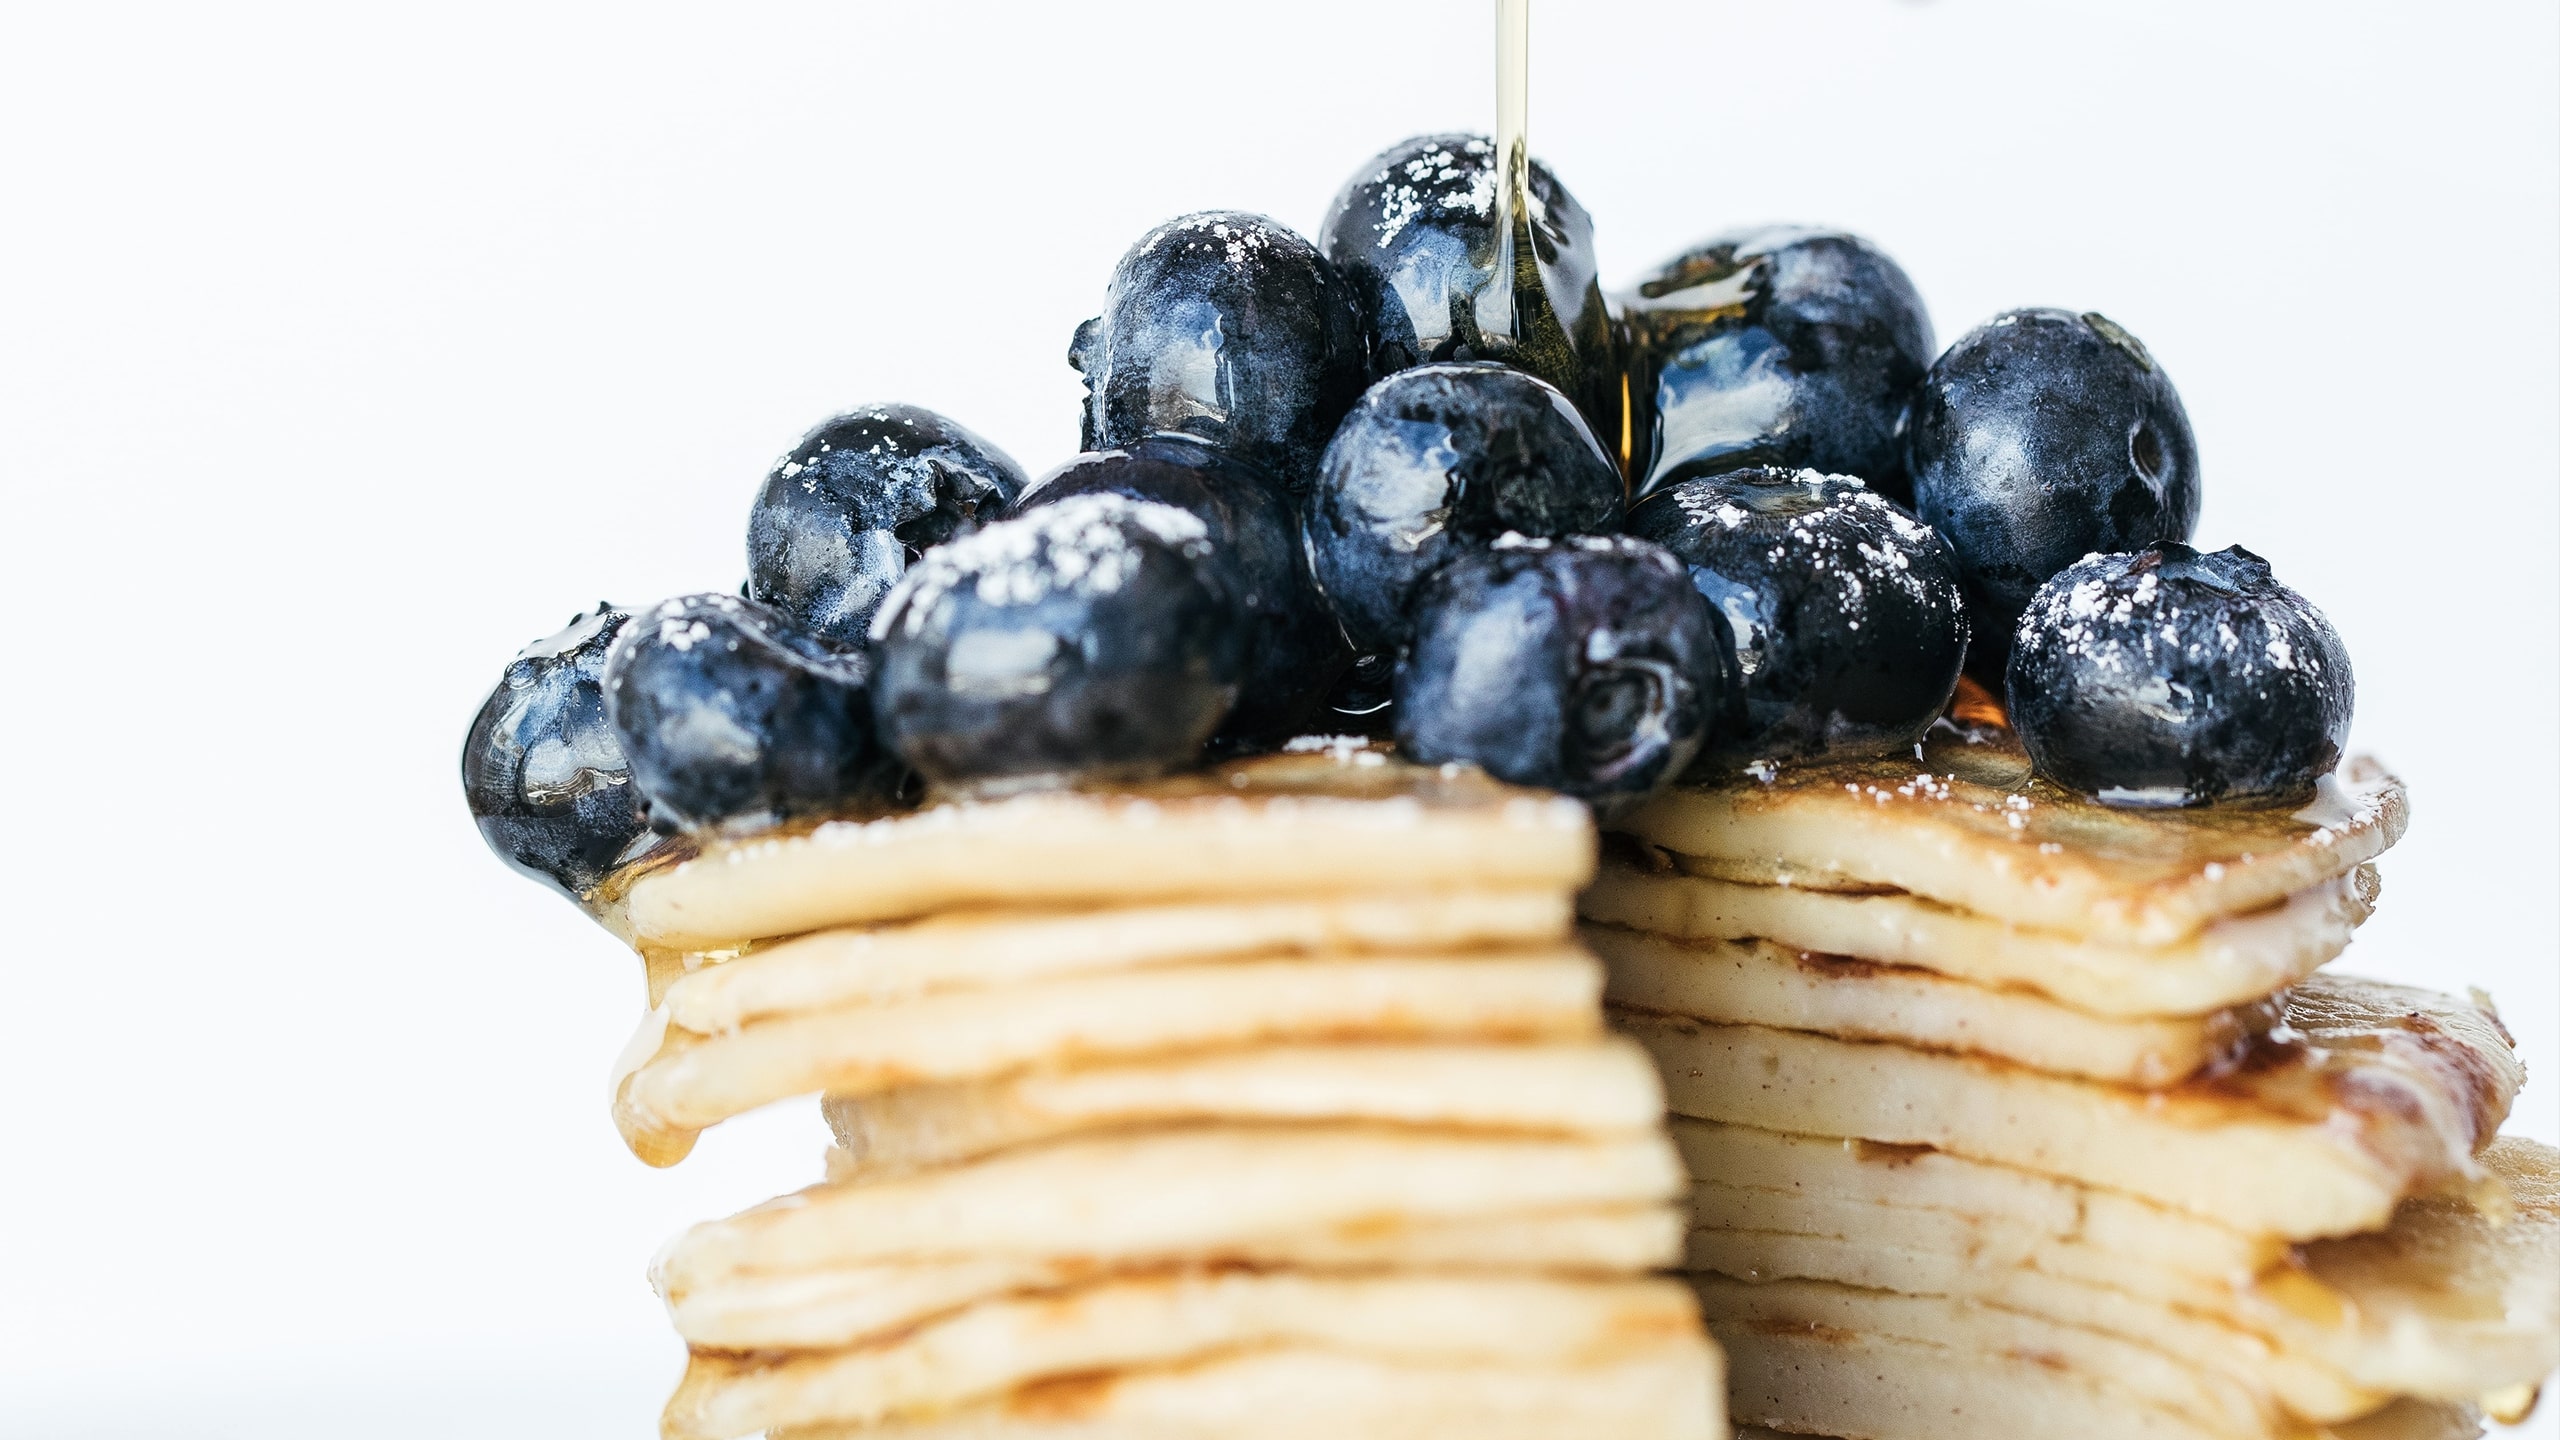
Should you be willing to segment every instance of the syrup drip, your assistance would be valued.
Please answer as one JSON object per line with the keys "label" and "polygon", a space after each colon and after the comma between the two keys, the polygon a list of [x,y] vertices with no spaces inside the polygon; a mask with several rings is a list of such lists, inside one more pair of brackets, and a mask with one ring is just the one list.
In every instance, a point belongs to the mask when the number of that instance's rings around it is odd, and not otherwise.
{"label": "syrup drip", "polygon": [[1574,400],[1604,449],[1612,450],[1622,472],[1630,462],[1633,442],[1626,382],[1607,311],[1588,263],[1588,222],[1577,214],[1551,214],[1532,185],[1527,135],[1529,0],[1495,0],[1495,181],[1490,247],[1476,256],[1481,281],[1464,314],[1462,357],[1502,361],[1549,381]]}
{"label": "syrup drip", "polygon": [[[1528,158],[1526,131],[1528,40],[1528,0],[1496,0],[1495,138],[1497,173],[1494,229],[1496,248],[1491,276],[1475,302],[1480,333],[1517,344],[1525,339],[1516,292],[1541,293],[1543,285],[1534,261],[1534,243],[1529,231]],[[1522,257],[1531,261],[1523,270]]]}

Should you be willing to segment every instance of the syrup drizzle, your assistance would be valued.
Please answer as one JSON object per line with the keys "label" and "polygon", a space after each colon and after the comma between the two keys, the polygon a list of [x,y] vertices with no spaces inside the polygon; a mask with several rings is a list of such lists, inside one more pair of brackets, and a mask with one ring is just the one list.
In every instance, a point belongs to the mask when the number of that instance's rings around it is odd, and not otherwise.
{"label": "syrup drizzle", "polygon": [[[1491,277],[1475,302],[1480,333],[1507,341],[1506,351],[1525,339],[1515,292],[1524,288],[1534,295],[1541,287],[1529,233],[1527,124],[1528,0],[1496,0],[1495,136],[1497,176],[1494,225],[1496,247]],[[1524,275],[1520,261],[1525,253],[1533,257]]]}

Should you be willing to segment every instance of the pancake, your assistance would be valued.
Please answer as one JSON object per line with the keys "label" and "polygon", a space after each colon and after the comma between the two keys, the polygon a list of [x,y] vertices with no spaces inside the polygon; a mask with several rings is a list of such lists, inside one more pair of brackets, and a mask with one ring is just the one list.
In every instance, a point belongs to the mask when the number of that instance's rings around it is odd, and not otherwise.
{"label": "pancake", "polygon": [[1426,1275],[1319,1276],[1287,1272],[1195,1272],[1109,1278],[1063,1290],[990,1300],[856,1348],[779,1357],[696,1353],[661,1423],[668,1440],[728,1440],[778,1426],[817,1422],[870,1423],[996,1398],[1043,1379],[1194,1359],[1269,1345],[1304,1345],[1393,1362],[1594,1366],[1634,1358],[1700,1334],[1695,1302],[1684,1286],[1668,1280]]}
{"label": "pancake", "polygon": [[1467,1135],[1358,1126],[1183,1127],[1086,1135],[892,1179],[812,1187],[688,1231],[660,1257],[655,1274],[663,1294],[695,1290],[742,1272],[782,1273],[901,1260],[1070,1257],[1098,1265],[1216,1261],[1234,1250],[1281,1236],[1381,1237],[1428,1225],[1594,1207],[1632,1207],[1681,1199],[1687,1184],[1669,1140],[1656,1136],[1598,1139]]}
{"label": "pancake", "polygon": [[1866,1288],[1976,1299],[2159,1343],[2205,1363],[2216,1355],[2246,1363],[2300,1415],[2336,1420],[2391,1393],[2460,1401],[2537,1380],[2560,1362],[2560,1152],[2518,1137],[2496,1140],[2480,1158],[2510,1199],[2490,1212],[2448,1196],[2407,1201],[2387,1230],[2278,1250],[2253,1264],[2242,1240],[2126,1197],[2088,1190],[1929,1152],[1860,1158],[1862,1147],[1682,1122],[1676,1130],[1693,1171],[1735,1183],[1701,1182],[1694,1191],[1688,1266],[1744,1279],[1817,1279]]}
{"label": "pancake", "polygon": [[2446,1187],[2496,1185],[2473,1157],[2503,1120],[2523,1076],[2508,1036],[2490,1011],[2424,991],[2320,975],[2292,991],[2281,1030],[2257,1042],[2230,1073],[2170,1089],[2146,1092],[2057,1077],[1991,1058],[1627,1011],[1618,1018],[1661,1064],[1673,1113],[1784,1132],[1925,1146],[2112,1189],[2192,1212],[2241,1232],[2301,1240],[2381,1228],[2404,1198]]}
{"label": "pancake", "polygon": [[2338,1365],[2370,1383],[2411,1395],[2462,1399],[2533,1384],[2560,1367],[2560,1151],[2519,1136],[2496,1140],[2480,1158],[2505,1191],[2505,1203],[2484,1208],[2451,1196],[2420,1197],[2405,1204],[2388,1229],[2304,1245],[2290,1268],[2270,1275],[2243,1295],[2245,1313],[2288,1346]]}
{"label": "pancake", "polygon": [[1188,1120],[1310,1121],[1349,1120],[1461,1129],[1594,1135],[1654,1133],[1663,1116],[1660,1080],[1648,1056],[1631,1042],[1614,1038],[1539,1044],[1368,1044],[1260,1047],[1112,1064],[1032,1071],[989,1082],[907,1087],[865,1097],[829,1096],[823,1108],[839,1144],[830,1157],[830,1178],[839,1180],[947,1163],[1081,1130]]}
{"label": "pancake", "polygon": [[2483,1433],[2476,1408],[2405,1400],[2359,1420],[2324,1426],[2290,1425],[2233,1431],[2143,1402],[2074,1370],[2064,1358],[2040,1347],[1996,1354],[1803,1326],[1711,1322],[1710,1330],[1724,1350],[1734,1418],[1783,1427],[1773,1432],[1738,1428],[1739,1437],[1774,1433],[1790,1440],[1829,1433],[1878,1440],[2069,1436],[2076,1440],[2216,1440],[2250,1434],[2293,1440],[2474,1440]]}
{"label": "pancake", "polygon": [[1688,1170],[1706,1183],[1765,1194],[1797,1216],[1829,1215],[1821,1233],[1855,1238],[1870,1228],[1899,1224],[1891,1212],[1947,1217],[1965,1224],[1960,1234],[1968,1245],[2013,1247],[1984,1254],[2023,1253],[2027,1246],[2068,1247],[2090,1256],[2142,1256],[2158,1288],[2142,1291],[2184,1303],[2198,1282],[2219,1287],[2234,1275],[2254,1275],[2285,1259],[2290,1249],[2281,1238],[2239,1231],[2181,1209],[2012,1167],[1973,1160],[1922,1147],[1784,1134],[1742,1126],[1675,1118],[1670,1127]]}
{"label": "pancake", "polygon": [[756,1020],[789,1014],[894,1002],[952,990],[991,990],[1074,975],[1200,960],[1290,954],[1369,952],[1429,953],[1531,945],[1562,940],[1570,929],[1570,902],[1562,889],[1506,891],[1464,890],[1407,895],[1381,893],[1214,901],[1061,911],[964,910],[892,926],[827,930],[764,945],[739,958],[697,966],[670,986],[664,998],[671,1026],[702,1034],[720,1034]]}
{"label": "pancake", "polygon": [[1735,883],[1684,873],[1660,851],[1660,865],[1637,863],[1615,844],[1579,903],[1586,919],[1687,939],[1766,939],[1795,949],[1926,969],[1984,984],[2030,990],[2092,1014],[2127,1017],[2200,1015],[2251,1002],[2297,982],[2341,954],[2379,895],[2379,879],[2371,864],[2301,890],[2267,907],[2210,921],[2189,938],[2151,946],[2024,928],[1903,893],[1840,893],[1795,886]]}
{"label": "pancake", "polygon": [[[2083,1429],[2061,1421],[2071,1408],[2121,1412],[2133,1428],[2117,1429],[2091,1415],[2098,1434],[2280,1436],[2299,1427],[2267,1398],[2221,1371],[2197,1368],[2153,1346],[2068,1323],[1971,1302],[1797,1281],[1747,1284],[1719,1277],[1691,1277],[1710,1328],[1729,1349],[1735,1414],[1763,1424],[1810,1421],[1814,1428],[1857,1430],[1857,1419],[1880,1420],[1908,1407],[1945,1403],[1956,1380],[1963,1381],[1952,1410],[1973,1422],[1964,1433],[1995,1435],[2082,1434]],[[1793,1385],[1789,1400],[1779,1406],[1751,1394],[1755,1367],[1743,1357],[1755,1340],[1769,1336],[1800,1337],[1853,1352],[1891,1341],[1930,1352],[1926,1365],[1909,1355],[1839,1356],[1824,1370],[1869,1370],[1866,1394],[1853,1401],[1850,1387]],[[1969,1357],[2024,1362],[2050,1386],[2011,1386],[1992,1368],[1967,1363]],[[1876,1371],[1897,1373],[1904,1396],[1881,1405],[1872,1388]],[[2041,1407],[2040,1423],[1999,1423],[2003,1408],[2024,1402]],[[1834,1414],[1810,1413],[1801,1407],[1826,1403],[1853,1407]],[[1729,1332],[1750,1338],[1743,1345],[1724,1340]]]}
{"label": "pancake", "polygon": [[2104,1284],[2060,1276],[2024,1263],[1930,1247],[1908,1247],[1870,1238],[1845,1239],[1736,1229],[1699,1229],[1689,1237],[1687,1264],[1692,1271],[1761,1283],[1816,1281],[1899,1295],[1968,1301],[2081,1327],[2158,1350],[2189,1366],[2219,1373],[2295,1416],[2336,1421],[2367,1413],[2389,1399],[2392,1391],[2293,1350],[2226,1317],[2185,1309]]}
{"label": "pancake", "polygon": [[2120,944],[2164,945],[2190,938],[2215,919],[2252,912],[2351,872],[2398,840],[2409,818],[2405,788],[2370,758],[2352,757],[2301,810],[2216,806],[2174,810],[2115,809],[2035,780],[2023,748],[2008,730],[1940,725],[1930,732],[1918,756],[1791,765],[1718,783],[1670,788],[1612,827],[1683,857],[1700,873],[1731,881],[1839,890],[1894,889],[2010,924]]}
{"label": "pancake", "polygon": [[[1109,1272],[1076,1255],[876,1262],[781,1272],[735,1272],[665,1295],[677,1332],[695,1348],[733,1351],[833,1349],[847,1347],[992,1297],[1069,1286]],[[1518,1275],[1628,1275],[1662,1267],[1677,1259],[1686,1217],[1667,1204],[1571,1209],[1384,1227],[1255,1237],[1218,1246],[1216,1263],[1324,1271],[1502,1272]]]}
{"label": "pancake", "polygon": [[[2478,1407],[2409,1400],[2398,1402],[2368,1417],[2307,1432],[2312,1440],[2476,1440],[2485,1433]],[[1732,1432],[1734,1440],[1818,1440],[1810,1435],[1740,1426]]]}
{"label": "pancake", "polygon": [[1272,756],[1108,792],[1054,791],[937,804],[913,813],[704,844],[694,853],[645,862],[606,898],[608,918],[641,946],[672,950],[714,950],[744,941],[984,906],[1067,907],[1191,900],[1471,889],[1573,891],[1590,878],[1595,846],[1588,811],[1576,801],[1503,785],[1468,767],[1426,768],[1348,748]]}
{"label": "pancake", "polygon": [[665,1030],[655,1054],[622,1080],[614,1119],[637,1154],[658,1164],[682,1157],[685,1134],[777,1100],[808,1093],[873,1094],[900,1086],[990,1078],[1034,1067],[1278,1041],[1577,1038],[1598,1033],[1600,973],[1594,960],[1573,947],[1461,957],[1362,956],[1229,962],[1081,975],[996,990],[953,991],[904,1001],[780,1017],[712,1037]]}
{"label": "pancake", "polygon": [[1983,1054],[2041,1071],[2152,1088],[2169,1085],[2238,1058],[2253,1035],[2265,1032],[2281,1012],[2280,1001],[2271,1000],[2194,1017],[2110,1018],[2071,1008],[2028,991],[1979,985],[1926,970],[1792,950],[1762,940],[1675,940],[1637,930],[1594,924],[1583,927],[1582,938],[1608,965],[1607,999],[1614,1005],[1711,1021],[1814,1031],[1846,1039],[1896,1041],[1925,1048]]}
{"label": "pancake", "polygon": [[1719,1440],[1724,1435],[1721,1369],[1712,1347],[1686,1339],[1622,1361],[1592,1366],[1413,1364],[1305,1347],[1276,1347],[1238,1352],[1184,1365],[1142,1367],[1047,1382],[944,1416],[865,1427],[829,1425],[775,1429],[770,1440],[1201,1440],[1300,1440],[1322,1434],[1368,1440],[1555,1440],[1565,1436],[1636,1440]]}

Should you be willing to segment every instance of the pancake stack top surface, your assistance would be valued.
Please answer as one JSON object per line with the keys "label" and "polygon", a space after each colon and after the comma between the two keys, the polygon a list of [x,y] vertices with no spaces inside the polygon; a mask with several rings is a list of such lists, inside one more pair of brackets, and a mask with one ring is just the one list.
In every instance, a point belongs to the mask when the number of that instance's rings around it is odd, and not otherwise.
{"label": "pancake stack top surface", "polygon": [[2137,811],[2100,807],[2039,782],[2004,726],[1947,722],[1912,758],[1823,764],[1669,792],[1621,823],[1582,909],[1619,1021],[1660,1059],[1695,1187],[1687,1266],[1731,1363],[1735,1420],[1793,1431],[1899,1440],[1954,1432],[2219,1437],[2471,1433],[2472,1404],[2513,1410],[2560,1358],[2560,1155],[2495,1133],[2524,1077],[2489,1004],[2324,973],[2375,901],[2374,859],[2406,828],[2402,786],[2370,762],[2350,761],[2304,807]]}
{"label": "pancake stack top surface", "polygon": [[666,1159],[699,1128],[776,1099],[821,1092],[838,1141],[825,1183],[683,1235],[654,1272],[693,1359],[663,1425],[678,1440],[777,1435],[1593,1434],[1704,1438],[1722,1435],[1718,1365],[1683,1286],[1645,1273],[1677,1261],[1686,1180],[1663,1129],[1660,1084],[1642,1051],[1600,1029],[1600,967],[1570,936],[1572,896],[1588,876],[1594,840],[1582,806],[1341,746],[1239,764],[1149,787],[966,803],[710,849],[637,878],[625,904],[637,940],[721,958],[678,965],[616,1088],[616,1118],[640,1153]]}

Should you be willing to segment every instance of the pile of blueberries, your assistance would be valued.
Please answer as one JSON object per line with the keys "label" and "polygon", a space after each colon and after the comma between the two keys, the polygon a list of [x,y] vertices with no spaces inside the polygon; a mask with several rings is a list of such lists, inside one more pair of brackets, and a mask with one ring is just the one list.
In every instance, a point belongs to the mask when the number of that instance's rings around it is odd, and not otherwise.
{"label": "pile of blueberries", "polygon": [[2101,315],[2032,308],[2003,314],[1936,354],[1930,321],[1905,272],[1864,239],[1831,230],[1758,228],[1704,242],[1615,298],[1599,290],[1588,219],[1544,166],[1532,166],[1531,238],[1553,345],[1524,346],[1473,321],[1496,247],[1491,145],[1479,137],[1425,136],[1377,156],[1337,196],[1317,245],[1258,215],[1211,211],[1166,222],[1129,249],[1067,357],[1087,382],[1081,454],[1036,481],[987,441],[934,412],[887,404],[829,418],[772,468],[750,510],[744,590],[680,597],[632,614],[603,605],[518,656],[471,726],[462,766],[471,811],[504,859],[577,898],[674,831],[746,832],[797,817],[876,812],[942,793],[1140,779],[1319,732],[1391,737],[1401,753],[1624,808],[1670,780],[1909,749],[1944,714],[1966,671],[1997,694],[2044,777],[2112,804],[2182,805],[2295,797],[2336,764],[2353,702],[2348,658],[2330,625],[2250,552],[2189,549],[2200,498],[2197,448],[2175,387],[2138,339]]}

